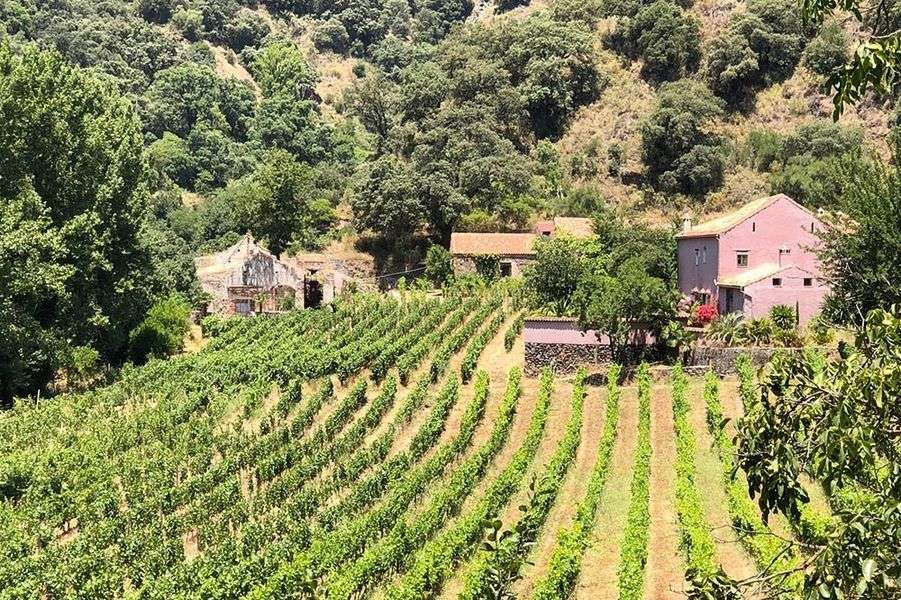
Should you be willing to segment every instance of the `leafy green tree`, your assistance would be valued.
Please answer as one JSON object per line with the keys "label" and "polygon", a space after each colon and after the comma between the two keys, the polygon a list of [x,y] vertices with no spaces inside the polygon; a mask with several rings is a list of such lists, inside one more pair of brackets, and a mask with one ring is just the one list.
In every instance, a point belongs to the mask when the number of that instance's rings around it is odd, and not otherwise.
{"label": "leafy green tree", "polygon": [[257,169],[250,175],[229,185],[222,193],[223,199],[231,205],[238,218],[238,227],[251,231],[261,238],[272,252],[280,254],[294,241],[305,247],[316,247],[335,220],[335,214],[328,202],[323,199],[317,185],[313,168],[296,160],[291,154],[282,150],[273,150],[266,155]]}
{"label": "leafy green tree", "polygon": [[422,229],[425,219],[425,208],[416,191],[414,177],[409,168],[404,162],[391,155],[386,155],[367,165],[363,173],[361,185],[355,191],[351,202],[354,215],[354,222],[358,229],[373,231],[389,239],[395,239],[401,242],[408,240]]}
{"label": "leafy green tree", "polygon": [[632,348],[632,336],[636,328],[658,334],[674,315],[674,292],[663,280],[649,275],[640,259],[634,258],[626,261],[614,271],[589,270],[580,281],[573,297],[573,302],[578,312],[580,328],[594,330],[598,336],[606,336],[609,341],[613,360],[621,364],[635,358],[630,355]]}
{"label": "leafy green tree", "polygon": [[339,54],[345,54],[349,48],[350,44],[350,37],[346,28],[342,22],[337,18],[333,17],[319,24],[316,28],[313,35],[313,42],[316,48],[321,51],[326,50],[330,50]]}
{"label": "leafy green tree", "polygon": [[266,21],[256,12],[242,7],[237,13],[232,21],[227,25],[226,34],[229,46],[238,53],[246,47],[258,47],[270,32],[270,28]]}
{"label": "leafy green tree", "polygon": [[896,284],[898,263],[897,257],[901,255],[901,175],[895,165],[886,165],[881,159],[875,157],[864,161],[845,159],[839,172],[846,183],[838,208],[842,211],[826,218],[831,227],[820,234],[822,246],[819,255],[825,277],[831,287],[826,304],[826,312],[835,322],[859,324],[870,310],[901,304],[901,288]]}
{"label": "leafy green tree", "polygon": [[662,189],[700,196],[720,186],[723,178],[724,162],[721,148],[722,140],[710,131],[710,124],[723,114],[722,103],[702,84],[687,79],[661,86],[656,108],[641,128],[642,157],[652,180]]}
{"label": "leafy green tree", "polygon": [[191,308],[187,301],[176,294],[159,300],[150,308],[145,319],[130,333],[129,340],[130,357],[137,363],[142,363],[151,357],[162,358],[176,353],[182,350],[184,346],[184,339],[188,331],[188,318]]}
{"label": "leafy green tree", "polygon": [[379,73],[355,80],[345,93],[345,103],[350,114],[358,118],[366,130],[375,136],[376,142],[376,154],[382,154],[386,150],[391,132],[397,120],[396,105],[396,94],[395,85]]}
{"label": "leafy green tree", "polygon": [[450,252],[442,246],[434,244],[429,247],[426,256],[426,266],[424,276],[437,287],[442,287],[453,278],[453,269],[452,258]]}
{"label": "leafy green tree", "polygon": [[137,4],[137,12],[146,20],[154,23],[163,24],[168,22],[172,15],[173,3],[169,0],[139,0]]}
{"label": "leafy green tree", "polygon": [[524,270],[525,288],[532,297],[531,300],[534,305],[548,309],[557,314],[567,314],[571,311],[574,293],[583,277],[590,261],[598,256],[600,250],[592,242],[565,236],[548,239],[540,239],[535,243],[536,260]]}
{"label": "leafy green tree", "polygon": [[812,71],[817,74],[826,77],[845,65],[850,56],[849,45],[849,37],[840,23],[832,21],[821,28],[817,35],[807,46],[804,52],[803,59],[804,64]]}
{"label": "leafy green tree", "polygon": [[896,310],[875,309],[869,313],[852,346],[844,346],[840,357],[824,362],[800,353],[775,356],[762,382],[761,389],[747,397],[746,413],[737,426],[737,464],[747,475],[749,492],[756,498],[765,518],[777,512],[798,520],[802,507],[810,501],[802,482],[802,475],[811,477],[821,484],[835,509],[823,535],[804,541],[805,560],[795,567],[807,596],[827,599],[852,598],[888,599],[897,595],[897,582],[901,575],[901,562],[896,551],[901,543],[901,525],[897,511],[901,486],[896,425],[901,415],[898,403],[888,400],[901,396],[901,381],[897,375],[897,366],[901,360],[901,317]]}
{"label": "leafy green tree", "polygon": [[747,11],[734,14],[727,29],[711,42],[706,65],[708,83],[713,91],[733,106],[737,106],[746,101],[755,90],[765,85],[782,81],[790,77],[801,56],[806,41],[798,9],[793,0],[753,0],[748,3]]}
{"label": "leafy green tree", "polygon": [[628,53],[641,58],[643,62],[642,71],[645,77],[655,81],[670,81],[689,75],[697,69],[701,57],[699,24],[696,19],[668,0],[658,0],[652,4],[642,7],[632,20],[623,20],[620,33],[628,47]]}
{"label": "leafy green tree", "polygon": [[252,71],[264,97],[271,98],[279,95],[283,95],[296,100],[309,100],[315,98],[315,86],[318,81],[319,76],[296,45],[286,42],[280,42],[267,45],[256,55],[252,64]]}
{"label": "leafy green tree", "polygon": [[27,45],[18,56],[6,45],[0,45],[0,120],[5,124],[0,133],[0,196],[3,209],[0,230],[2,284],[0,288],[5,337],[2,352],[16,358],[0,361],[14,372],[2,385],[4,395],[32,392],[44,385],[58,365],[59,347],[66,344],[93,346],[108,360],[124,346],[129,331],[142,317],[149,303],[151,264],[139,238],[147,201],[142,137],[131,104],[95,76],[67,65],[59,54],[41,52]]}

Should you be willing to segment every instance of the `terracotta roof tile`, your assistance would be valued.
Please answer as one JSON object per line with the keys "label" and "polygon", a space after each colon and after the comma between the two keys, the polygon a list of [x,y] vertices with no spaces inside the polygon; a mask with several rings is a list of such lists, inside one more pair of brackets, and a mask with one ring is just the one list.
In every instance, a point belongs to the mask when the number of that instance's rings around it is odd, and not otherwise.
{"label": "terracotta roof tile", "polygon": [[450,251],[452,255],[485,255],[489,254],[506,255],[531,256],[535,255],[534,242],[537,236],[532,233],[465,233],[455,232],[451,234]]}
{"label": "terracotta roof tile", "polygon": [[781,199],[792,200],[784,194],[777,194],[772,196],[761,198],[751,201],[734,211],[708,221],[700,223],[686,232],[681,232],[676,235],[677,238],[687,238],[717,235],[729,230]]}

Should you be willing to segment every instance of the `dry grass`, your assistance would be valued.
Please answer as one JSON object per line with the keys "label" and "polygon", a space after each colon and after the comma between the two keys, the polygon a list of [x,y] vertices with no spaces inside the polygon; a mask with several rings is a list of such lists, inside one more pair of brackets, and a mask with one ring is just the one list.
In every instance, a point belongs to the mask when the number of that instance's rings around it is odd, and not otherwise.
{"label": "dry grass", "polygon": [[522,570],[523,577],[513,585],[513,592],[517,598],[528,598],[532,596],[534,584],[546,574],[549,562],[559,530],[564,527],[571,527],[579,503],[584,496],[597,456],[597,447],[603,434],[605,415],[606,390],[589,387],[585,400],[584,419],[581,434],[581,442],[572,467],[568,473],[560,489],[554,506],[548,515],[547,520],[530,554],[529,561]]}
{"label": "dry grass", "polygon": [[251,75],[240,62],[238,58],[232,50],[217,46],[211,45],[215,60],[215,69],[217,74],[225,79],[233,78],[248,84],[254,92],[258,99],[262,98],[259,87]]}
{"label": "dry grass", "polygon": [[666,385],[653,386],[651,394],[651,415],[650,428],[652,452],[650,480],[650,529],[645,597],[649,600],[681,597],[684,585],[684,569],[679,547],[678,521],[675,509],[675,473],[676,451],[670,386]]}
{"label": "dry grass", "polygon": [[609,475],[601,500],[594,530],[591,536],[590,545],[581,563],[581,574],[574,593],[575,598],[586,600],[612,600],[618,598],[617,575],[620,547],[628,512],[634,455],[636,443],[638,420],[637,387],[623,388],[621,396],[618,435],[611,462]]}

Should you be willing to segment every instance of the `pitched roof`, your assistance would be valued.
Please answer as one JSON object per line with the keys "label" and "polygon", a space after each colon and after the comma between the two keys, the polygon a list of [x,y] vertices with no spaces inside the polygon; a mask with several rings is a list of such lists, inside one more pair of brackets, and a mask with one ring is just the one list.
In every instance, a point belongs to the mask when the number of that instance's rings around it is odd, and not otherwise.
{"label": "pitched roof", "polygon": [[687,231],[678,233],[677,238],[706,237],[721,234],[731,229],[778,201],[786,199],[794,203],[792,199],[784,194],[777,194],[772,196],[756,199],[731,212],[714,219],[698,224]]}
{"label": "pitched roof", "polygon": [[592,219],[580,217],[555,217],[553,221],[555,226],[555,233],[564,232],[573,236],[582,238],[594,235]]}
{"label": "pitched roof", "polygon": [[788,269],[796,269],[807,273],[811,273],[809,271],[793,264],[781,266],[775,263],[765,263],[761,265],[721,279],[717,280],[717,285],[721,287],[735,287],[742,288],[756,282],[770,277]]}
{"label": "pitched roof", "polygon": [[536,235],[532,233],[465,233],[455,232],[451,234],[450,251],[452,255],[486,255],[490,254],[505,255],[534,255],[535,251],[533,247]]}
{"label": "pitched roof", "polygon": [[219,275],[231,271],[253,256],[260,254],[276,258],[268,250],[257,244],[252,235],[248,232],[239,241],[228,248],[214,254],[197,257],[195,261],[198,277]]}

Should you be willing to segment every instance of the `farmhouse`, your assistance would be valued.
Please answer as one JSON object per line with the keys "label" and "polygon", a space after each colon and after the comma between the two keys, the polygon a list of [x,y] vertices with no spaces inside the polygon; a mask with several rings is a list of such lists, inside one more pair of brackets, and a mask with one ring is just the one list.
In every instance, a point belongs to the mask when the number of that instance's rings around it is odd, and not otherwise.
{"label": "farmhouse", "polygon": [[284,262],[256,243],[249,231],[239,242],[221,252],[196,258],[195,266],[202,289],[212,297],[206,312],[218,314],[236,314],[245,315],[279,311],[291,306],[303,306],[303,295],[304,277],[290,265]]}
{"label": "farmhouse", "polygon": [[536,258],[535,241],[543,237],[552,237],[564,234],[583,238],[592,236],[592,219],[571,217],[557,217],[552,220],[538,221],[532,232],[518,233],[468,233],[456,232],[452,233],[450,247],[455,272],[475,272],[478,258],[493,256],[499,259],[501,276],[511,276],[521,274],[523,267]]}
{"label": "farmhouse", "polygon": [[682,231],[677,235],[679,283],[680,291],[693,297],[699,302],[717,304],[720,314],[739,311],[750,317],[764,316],[775,304],[797,307],[800,321],[804,323],[819,311],[828,289],[820,277],[818,262],[814,250],[818,243],[817,232],[825,227],[813,213],[782,193],[753,201],[722,217],[693,226],[689,218],[684,219]]}

